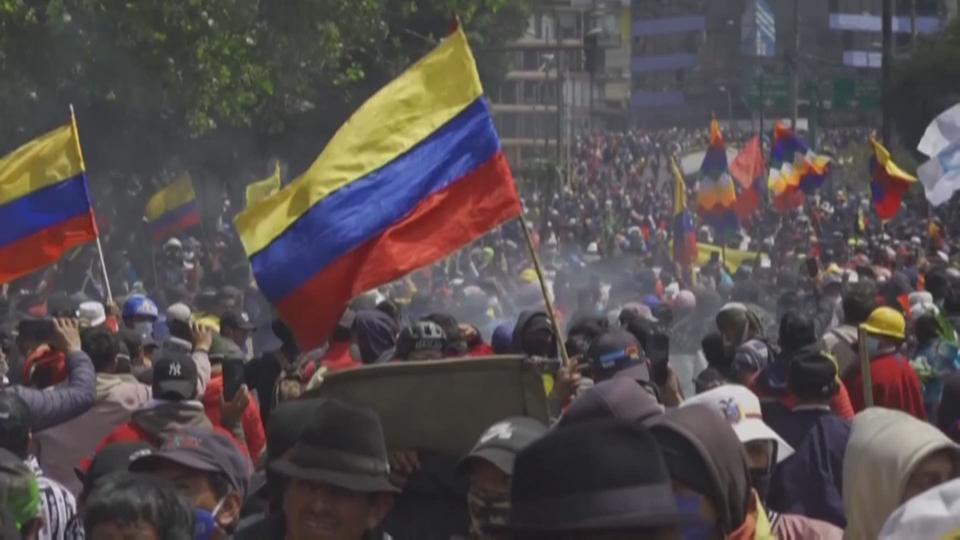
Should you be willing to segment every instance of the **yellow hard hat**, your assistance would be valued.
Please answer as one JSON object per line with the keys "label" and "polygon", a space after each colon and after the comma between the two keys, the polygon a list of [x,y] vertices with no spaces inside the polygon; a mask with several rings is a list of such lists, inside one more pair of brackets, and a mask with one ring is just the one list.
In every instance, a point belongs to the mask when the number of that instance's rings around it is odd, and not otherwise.
{"label": "yellow hard hat", "polygon": [[867,333],[901,340],[905,339],[906,322],[902,314],[890,307],[881,307],[874,310],[862,326]]}
{"label": "yellow hard hat", "polygon": [[535,283],[539,280],[535,269],[531,268],[527,268],[521,272],[520,277],[523,282],[528,283]]}

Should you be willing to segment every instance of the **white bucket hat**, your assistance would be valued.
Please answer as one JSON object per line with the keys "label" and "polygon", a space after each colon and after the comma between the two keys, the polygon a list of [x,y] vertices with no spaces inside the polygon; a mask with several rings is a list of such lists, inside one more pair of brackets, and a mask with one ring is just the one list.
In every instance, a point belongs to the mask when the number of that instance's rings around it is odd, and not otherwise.
{"label": "white bucket hat", "polygon": [[715,410],[728,420],[742,443],[756,441],[773,440],[777,445],[776,459],[778,464],[794,454],[794,449],[763,421],[760,402],[757,396],[747,388],[740,385],[729,384],[720,386],[686,400],[681,406],[696,404],[705,405]]}

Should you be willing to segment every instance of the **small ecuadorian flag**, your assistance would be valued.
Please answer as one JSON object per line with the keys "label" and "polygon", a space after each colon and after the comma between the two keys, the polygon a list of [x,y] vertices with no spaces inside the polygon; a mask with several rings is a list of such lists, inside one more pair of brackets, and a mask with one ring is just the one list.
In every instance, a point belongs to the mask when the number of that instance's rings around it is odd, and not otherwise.
{"label": "small ecuadorian flag", "polygon": [[900,208],[903,196],[912,184],[917,182],[917,178],[899,168],[892,160],[890,152],[878,141],[871,137],[869,141],[873,152],[869,162],[869,166],[872,180],[871,185],[872,199],[877,216],[884,221],[892,219]]}
{"label": "small ecuadorian flag", "polygon": [[85,175],[85,166],[74,121],[25,144],[0,160],[0,279],[0,283],[7,283],[56,261],[70,248],[96,240],[97,230]]}
{"label": "small ecuadorian flag", "polygon": [[198,226],[200,222],[200,215],[195,193],[190,175],[186,173],[176,181],[154,194],[150,199],[146,207],[145,216],[150,233],[154,241],[158,241],[182,231]]}

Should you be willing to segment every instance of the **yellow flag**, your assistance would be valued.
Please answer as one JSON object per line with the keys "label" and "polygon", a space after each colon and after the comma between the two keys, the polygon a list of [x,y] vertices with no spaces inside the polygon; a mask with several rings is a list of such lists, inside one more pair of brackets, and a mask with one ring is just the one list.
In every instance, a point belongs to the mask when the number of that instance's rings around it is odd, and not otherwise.
{"label": "yellow flag", "polygon": [[276,162],[273,174],[266,178],[249,184],[246,188],[246,203],[247,207],[254,203],[278,192],[281,187],[281,176],[279,162]]}
{"label": "yellow flag", "polygon": [[674,193],[674,203],[673,214],[676,215],[683,213],[687,210],[687,200],[686,185],[682,174],[678,166],[674,157],[671,157],[671,167],[675,182]]}

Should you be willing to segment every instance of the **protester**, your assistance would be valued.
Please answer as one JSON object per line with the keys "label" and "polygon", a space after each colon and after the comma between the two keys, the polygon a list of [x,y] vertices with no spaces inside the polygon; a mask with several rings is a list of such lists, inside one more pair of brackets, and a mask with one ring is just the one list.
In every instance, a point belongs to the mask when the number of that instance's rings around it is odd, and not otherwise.
{"label": "protester", "polygon": [[[906,339],[906,323],[904,317],[894,309],[887,307],[880,307],[873,311],[863,326],[867,336],[866,348],[870,363],[873,404],[877,406],[901,410],[923,420],[927,418],[918,377],[902,354],[901,349]],[[854,409],[859,412],[865,408],[863,390],[862,373],[856,367],[843,381],[848,389]]]}
{"label": "protester", "polygon": [[30,413],[26,404],[20,397],[12,393],[0,392],[0,448],[11,452],[23,461],[35,475],[40,495],[39,517],[43,520],[37,538],[44,540],[63,539],[68,523],[74,518],[76,511],[75,497],[62,485],[44,474],[36,459],[30,452],[32,437]]}
{"label": "protester", "polygon": [[250,341],[251,334],[257,327],[251,322],[247,312],[228,311],[221,316],[219,332],[222,337],[230,340],[244,352],[244,359],[248,359],[247,355],[252,353]]}
{"label": "protester", "polygon": [[876,538],[888,517],[900,505],[926,490],[949,481],[960,475],[960,447],[932,426],[901,411],[875,407],[859,413],[854,420],[843,464],[843,500],[847,523],[844,537],[853,540],[864,540]]}
{"label": "protester", "polygon": [[858,328],[861,324],[865,323],[876,307],[875,290],[869,283],[858,282],[849,286],[842,298],[843,324],[829,330],[822,336],[823,348],[837,359],[841,378],[845,379],[852,370],[858,369],[859,360],[858,351]]}
{"label": "protester", "polygon": [[252,467],[247,457],[243,455],[232,440],[225,436],[208,429],[187,426],[169,436],[158,450],[138,458],[129,465],[132,472],[142,472],[169,480],[175,485],[179,495],[189,502],[194,509],[195,535],[214,540],[229,538],[239,522],[241,506],[247,493]]}
{"label": "protester", "polygon": [[15,393],[26,402],[31,414],[33,429],[39,431],[59,424],[83,414],[94,404],[96,397],[96,388],[94,368],[90,359],[82,350],[78,327],[76,320],[60,319],[25,319],[20,322],[17,338],[17,345],[24,357],[37,348],[49,346],[51,350],[64,355],[67,370],[66,383],[44,390],[18,385],[7,386],[7,390]]}
{"label": "protester", "polygon": [[510,488],[517,454],[548,432],[547,428],[539,421],[524,417],[514,417],[497,423],[487,429],[470,452],[459,461],[458,471],[469,479],[467,502],[470,517],[470,533],[473,538],[480,540],[503,538],[504,528],[509,524],[510,508]]}
{"label": "protester", "polygon": [[[265,443],[264,427],[256,400],[251,398],[245,384],[239,384],[235,389],[235,394],[228,400],[224,393],[224,363],[234,362],[237,367],[236,375],[243,377],[243,369],[244,353],[230,340],[225,339],[213,345],[209,354],[212,370],[211,378],[201,398],[206,416],[214,426],[218,426],[234,433],[236,439],[244,442],[252,459],[258,460],[264,449]],[[240,383],[239,378],[233,384]],[[221,329],[225,327],[221,323]]]}
{"label": "protester", "polygon": [[696,507],[674,499],[671,492],[670,476],[660,449],[648,430],[638,424],[615,419],[607,419],[574,424],[554,430],[528,446],[516,458],[511,486],[509,528],[517,539],[565,539],[642,538],[659,539],[678,538],[681,530],[688,526],[697,527],[701,520]]}
{"label": "protester", "polygon": [[908,500],[890,515],[879,534],[878,540],[893,540],[909,538],[956,538],[960,532],[960,480],[952,480],[922,493]]}
{"label": "protester", "polygon": [[802,539],[813,538],[838,539],[842,536],[836,527],[798,516],[767,513],[756,491],[752,489],[750,467],[740,441],[728,422],[719,412],[705,405],[695,404],[670,411],[650,428],[662,450],[673,482],[675,496],[687,500],[705,516],[710,516],[709,524],[702,530],[705,535],[731,539],[768,537]]}
{"label": "protester", "polygon": [[392,507],[394,493],[400,491],[390,482],[387,453],[379,420],[371,411],[354,407],[335,400],[327,400],[318,405],[293,447],[281,458],[271,463],[270,469],[283,478],[282,513],[266,515],[263,519],[249,524],[235,535],[236,539],[285,538],[292,540],[305,540],[319,537],[353,539],[358,540],[375,532]]}
{"label": "protester", "polygon": [[99,442],[116,428],[128,422],[132,413],[146,404],[151,398],[151,387],[139,383],[130,373],[117,373],[120,342],[116,336],[104,328],[91,328],[81,335],[82,348],[92,358],[96,374],[96,403],[90,410],[72,420],[35,434],[34,439],[35,453],[43,470],[52,478],[66,486],[72,493],[79,494],[80,486],[74,471],[78,458],[91,455]]}
{"label": "protester", "polygon": [[560,418],[557,425],[564,426],[576,423],[614,418],[645,423],[653,422],[665,409],[658,403],[655,394],[632,378],[626,377],[616,377],[607,381],[603,381],[588,389],[573,401]]}
{"label": "protester", "polygon": [[195,426],[210,429],[223,430],[214,426],[206,415],[203,404],[197,400],[197,368],[192,358],[183,352],[169,351],[154,364],[153,373],[152,399],[132,414],[129,422],[120,426],[100,441],[97,447],[98,452],[107,445],[124,442],[145,442],[157,448],[169,436],[184,426]]}
{"label": "protester", "polygon": [[755,374],[765,368],[773,360],[768,344],[764,341],[761,324],[756,314],[741,303],[730,303],[722,307],[716,318],[716,324],[723,340],[725,356],[732,358],[731,368],[731,376],[736,383],[747,384]]}
{"label": "protester", "polygon": [[802,515],[829,522],[840,527],[846,527],[842,495],[843,477],[843,462],[850,433],[850,422],[838,417],[829,406],[840,385],[835,360],[826,353],[810,350],[792,357],[787,377],[787,385],[797,402],[788,413],[770,422],[771,427],[795,450],[794,455],[781,462],[775,470],[767,503],[773,510]]}
{"label": "protester", "polygon": [[194,538],[194,516],[187,503],[178,496],[173,485],[169,481],[140,474],[118,473],[103,478],[94,488],[87,499],[83,518],[86,537],[95,540],[103,538],[132,538],[158,540]]}
{"label": "protester", "polygon": [[354,341],[359,350],[361,362],[365,365],[387,362],[392,359],[394,353],[399,330],[396,321],[384,312],[374,309],[357,312],[353,327]]}
{"label": "protester", "polygon": [[955,373],[946,377],[943,384],[942,398],[939,404],[936,424],[939,429],[954,441],[960,443],[960,374]]}

